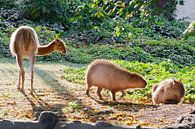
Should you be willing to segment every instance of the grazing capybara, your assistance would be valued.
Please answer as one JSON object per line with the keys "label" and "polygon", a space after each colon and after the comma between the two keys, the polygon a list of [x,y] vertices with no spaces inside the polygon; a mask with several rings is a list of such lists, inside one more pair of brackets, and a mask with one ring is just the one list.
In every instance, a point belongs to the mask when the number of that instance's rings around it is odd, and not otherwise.
{"label": "grazing capybara", "polygon": [[180,102],[184,96],[185,92],[185,90],[182,82],[178,80],[171,79],[167,79],[165,80],[160,83],[153,86],[152,93],[152,97],[153,103],[158,104],[162,103],[167,104],[176,104]]}
{"label": "grazing capybara", "polygon": [[89,91],[90,87],[94,86],[98,87],[97,92],[98,97],[99,95],[100,100],[104,100],[103,99],[101,95],[102,88],[110,90],[112,94],[112,98],[114,102],[115,100],[115,93],[119,91],[121,91],[123,95],[124,94],[124,90],[130,88],[145,88],[147,84],[147,82],[139,75],[135,73],[131,73],[117,65],[110,62],[111,61],[105,60],[94,60],[88,67],[86,76],[86,80],[87,88],[86,93],[89,97]]}

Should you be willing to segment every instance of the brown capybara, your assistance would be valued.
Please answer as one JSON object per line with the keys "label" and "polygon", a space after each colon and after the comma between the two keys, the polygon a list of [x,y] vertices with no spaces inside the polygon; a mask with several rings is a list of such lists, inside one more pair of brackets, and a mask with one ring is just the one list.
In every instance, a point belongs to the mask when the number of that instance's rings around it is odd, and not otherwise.
{"label": "brown capybara", "polygon": [[176,104],[180,102],[184,96],[185,92],[185,90],[182,82],[178,80],[171,79],[167,79],[165,80],[160,83],[153,86],[152,93],[152,97],[153,103],[158,104],[162,103],[167,104]]}
{"label": "brown capybara", "polygon": [[88,68],[86,76],[86,80],[87,88],[86,93],[89,97],[89,91],[90,87],[95,86],[97,86],[98,87],[97,92],[98,97],[99,95],[100,100],[103,100],[101,93],[102,89],[107,89],[111,91],[113,101],[115,101],[115,93],[119,91],[121,91],[123,95],[124,94],[123,90],[130,88],[145,88],[147,84],[147,82],[139,75],[135,73],[131,73],[115,64],[114,64],[107,60],[94,60],[88,67]]}

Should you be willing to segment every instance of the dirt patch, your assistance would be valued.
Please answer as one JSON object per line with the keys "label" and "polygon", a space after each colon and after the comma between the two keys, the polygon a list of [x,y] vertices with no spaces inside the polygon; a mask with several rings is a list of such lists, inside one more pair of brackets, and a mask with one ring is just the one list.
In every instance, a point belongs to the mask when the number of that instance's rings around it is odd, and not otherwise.
{"label": "dirt patch", "polygon": [[[120,124],[124,125],[125,124],[132,126],[133,125],[140,124],[147,127],[160,127],[164,125],[173,125],[178,117],[184,114],[191,112],[194,106],[192,104],[172,105],[152,105],[151,100],[145,101],[143,102],[132,99],[121,98],[118,96],[117,100],[119,101],[118,103],[109,101],[110,102],[100,102],[85,95],[85,86],[80,85],[71,83],[66,81],[63,77],[63,69],[68,66],[69,67],[81,67],[81,65],[73,64],[67,62],[57,63],[42,63],[40,62],[36,64],[36,69],[34,82],[35,94],[30,96],[30,75],[28,71],[28,64],[29,63],[25,62],[26,73],[25,88],[25,92],[23,93],[17,90],[16,83],[18,72],[15,62],[15,60],[4,58],[0,58],[0,119],[9,119],[32,120],[36,120],[40,112],[46,110],[50,110],[58,113],[60,120],[80,120],[84,122],[89,122],[104,121],[109,122],[116,125]],[[95,93],[95,89],[92,88],[91,96],[97,98]],[[105,99],[112,100],[108,95]]]}

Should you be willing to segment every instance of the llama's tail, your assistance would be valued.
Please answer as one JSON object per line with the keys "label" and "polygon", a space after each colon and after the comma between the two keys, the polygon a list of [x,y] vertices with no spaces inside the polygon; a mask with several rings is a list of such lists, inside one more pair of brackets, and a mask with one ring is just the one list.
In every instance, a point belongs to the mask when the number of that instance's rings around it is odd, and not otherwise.
{"label": "llama's tail", "polygon": [[14,31],[11,36],[10,45],[9,44],[10,51],[13,56],[15,56],[16,52],[15,54],[15,50],[14,46],[16,39],[15,41],[16,35],[16,33],[18,32]]}

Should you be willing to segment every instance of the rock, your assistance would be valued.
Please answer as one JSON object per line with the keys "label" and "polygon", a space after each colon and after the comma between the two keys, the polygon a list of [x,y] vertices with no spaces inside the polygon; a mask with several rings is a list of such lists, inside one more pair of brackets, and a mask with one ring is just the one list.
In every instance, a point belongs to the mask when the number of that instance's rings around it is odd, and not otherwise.
{"label": "rock", "polygon": [[0,121],[0,129],[54,129],[58,121],[58,120],[57,116],[54,113],[47,111],[43,112],[42,112],[40,116],[38,121],[33,122],[29,121],[10,121],[6,120]]}
{"label": "rock", "polygon": [[41,113],[38,121],[41,125],[42,123],[43,128],[46,129],[54,129],[54,128],[56,125],[58,121],[58,118],[53,112],[49,111],[45,111]]}
{"label": "rock", "polygon": [[176,126],[168,127],[166,126],[161,129],[193,129],[187,125],[178,125]]}
{"label": "rock", "polygon": [[140,127],[142,126],[138,124],[138,126],[137,124],[135,128],[138,129],[143,129]]}
{"label": "rock", "polygon": [[95,126],[100,128],[104,128],[112,126],[112,124],[100,121],[99,121],[95,123]]}

